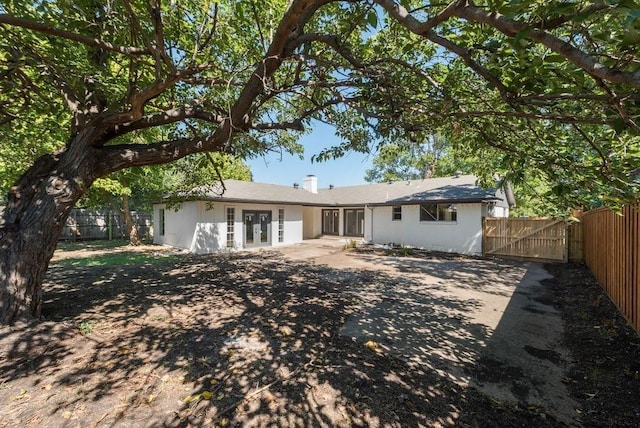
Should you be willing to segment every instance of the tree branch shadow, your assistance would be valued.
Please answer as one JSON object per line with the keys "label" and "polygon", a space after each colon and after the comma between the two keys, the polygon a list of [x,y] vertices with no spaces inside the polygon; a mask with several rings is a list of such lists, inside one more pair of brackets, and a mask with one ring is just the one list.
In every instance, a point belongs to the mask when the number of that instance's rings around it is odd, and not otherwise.
{"label": "tree branch shadow", "polygon": [[[458,358],[460,371],[468,358],[477,353],[485,332],[465,315],[478,302],[432,296],[420,281],[381,273],[346,271],[289,261],[269,252],[258,255],[249,253],[209,256],[187,256],[162,263],[84,268],[52,265],[45,289],[44,322],[0,330],[0,395],[7,420],[26,425],[53,418],[109,426],[138,424],[168,426],[223,424],[243,425],[414,426],[457,423],[468,408],[481,405],[491,410],[491,402],[468,389],[451,372],[451,365],[432,351],[446,343],[446,352]],[[380,350],[367,348],[365,339],[383,337]],[[384,310],[404,326],[400,331],[385,321]],[[356,323],[361,336],[347,332],[349,323]],[[413,359],[402,353],[409,350],[421,358]],[[462,327],[473,334],[458,334]],[[375,294],[385,296],[383,306]]]}

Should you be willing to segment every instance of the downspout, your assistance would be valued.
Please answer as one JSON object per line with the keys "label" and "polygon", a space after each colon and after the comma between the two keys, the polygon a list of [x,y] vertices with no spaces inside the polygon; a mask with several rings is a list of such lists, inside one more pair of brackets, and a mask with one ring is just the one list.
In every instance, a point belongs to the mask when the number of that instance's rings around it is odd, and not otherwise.
{"label": "downspout", "polygon": [[367,204],[365,204],[365,208],[369,209],[370,211],[370,243],[372,244],[374,243],[373,230],[373,207],[371,207]]}

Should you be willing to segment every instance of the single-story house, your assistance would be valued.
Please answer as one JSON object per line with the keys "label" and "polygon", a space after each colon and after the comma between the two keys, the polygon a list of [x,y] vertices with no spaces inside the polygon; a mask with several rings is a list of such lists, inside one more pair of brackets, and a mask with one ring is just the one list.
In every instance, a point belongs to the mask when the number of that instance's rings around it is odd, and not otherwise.
{"label": "single-story house", "polygon": [[437,178],[319,189],[316,176],[305,176],[302,186],[287,186],[232,180],[225,180],[223,186],[207,192],[193,200],[182,202],[175,208],[168,208],[165,203],[154,204],[154,242],[185,249],[198,254],[256,247],[287,245],[324,235],[360,238],[369,243],[393,244],[466,254],[479,254],[482,250],[482,217],[507,217],[510,205],[502,189],[484,189],[478,185],[476,176],[457,174],[451,177]]}

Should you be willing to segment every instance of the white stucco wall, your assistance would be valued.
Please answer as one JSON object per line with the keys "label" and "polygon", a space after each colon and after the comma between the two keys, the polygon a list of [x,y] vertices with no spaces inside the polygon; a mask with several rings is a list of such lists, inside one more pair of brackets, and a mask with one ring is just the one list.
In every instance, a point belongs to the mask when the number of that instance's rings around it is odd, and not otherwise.
{"label": "white stucco wall", "polygon": [[[243,211],[271,211],[271,225],[270,236],[271,246],[285,245],[301,242],[303,234],[302,206],[291,205],[252,204],[244,203],[232,204],[219,202],[208,204],[203,201],[184,202],[178,211],[165,209],[165,236],[160,236],[156,233],[154,237],[154,243],[168,245],[188,250],[197,254],[203,254],[221,251],[231,251],[227,246],[227,224],[226,215],[227,207],[233,207],[235,211],[234,233],[235,245],[234,249],[242,249],[244,233],[243,226]],[[284,209],[284,242],[278,242],[278,209]],[[164,208],[164,204],[156,204],[154,208],[154,223],[159,231],[159,209]]]}
{"label": "white stucco wall", "polygon": [[373,227],[374,226],[373,221],[373,212],[374,212],[372,208],[367,205],[364,209],[365,226],[364,227],[364,234],[363,238],[365,242],[369,243],[373,243],[374,230]]}
{"label": "white stucco wall", "polygon": [[322,234],[322,212],[321,208],[311,207],[303,207],[303,239],[312,239]]}
{"label": "white stucco wall", "polygon": [[[197,253],[208,253],[220,251],[229,251],[226,245],[226,207],[235,207],[235,221],[234,225],[235,249],[243,249],[243,211],[271,211],[271,246],[293,244],[320,235],[322,231],[322,207],[303,207],[299,205],[279,205],[238,203],[234,204],[218,203],[210,204],[214,209],[207,209],[207,203],[202,201],[184,202],[177,212],[173,209],[165,209],[165,236],[159,236],[159,208],[165,208],[163,204],[154,205],[154,222],[155,226],[154,243],[170,245]],[[482,216],[487,213],[485,204],[457,204],[457,222],[420,222],[420,205],[403,205],[402,210],[402,221],[392,221],[392,207],[388,206],[365,207],[364,241],[382,244],[392,243],[434,250],[470,254],[480,254],[482,250]],[[281,208],[285,210],[284,242],[278,243],[278,211]],[[340,208],[339,223],[340,236],[344,235],[344,208]],[[502,210],[501,215],[509,214],[507,210]]]}
{"label": "white stucco wall", "polygon": [[457,204],[457,222],[420,222],[420,205],[402,205],[402,220],[396,221],[392,220],[392,207],[382,206],[373,207],[370,215],[371,221],[367,223],[365,230],[365,239],[374,243],[383,244],[391,243],[434,250],[467,254],[480,254],[482,250],[482,204]]}
{"label": "white stucco wall", "polygon": [[[191,241],[196,227],[198,211],[196,203],[192,202],[187,202],[182,204],[177,208],[167,208],[165,204],[156,204],[153,208],[154,234],[154,244],[167,245],[179,248],[186,249],[190,249]],[[165,213],[165,231],[164,236],[160,236],[160,222],[159,213],[160,209],[164,209]]]}
{"label": "white stucco wall", "polygon": [[[192,202],[197,205],[198,215],[195,230],[191,238],[191,242],[189,247],[189,251],[197,254],[203,254],[221,251],[228,251],[226,244],[226,206],[233,207],[233,204],[216,203],[210,204],[202,201]],[[242,220],[236,207],[234,227],[234,235],[236,243],[235,248],[241,248],[241,242],[238,246],[238,239],[242,237],[238,235],[238,230],[242,231]]]}

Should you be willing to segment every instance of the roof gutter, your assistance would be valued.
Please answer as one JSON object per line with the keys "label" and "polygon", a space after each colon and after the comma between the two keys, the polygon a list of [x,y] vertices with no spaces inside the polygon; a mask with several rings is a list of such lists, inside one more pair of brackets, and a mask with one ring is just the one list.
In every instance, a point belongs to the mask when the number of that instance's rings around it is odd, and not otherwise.
{"label": "roof gutter", "polygon": [[462,198],[452,199],[447,199],[403,200],[392,200],[384,202],[372,203],[366,204],[366,206],[388,206],[409,205],[432,204],[441,204],[464,203],[480,203],[498,200],[503,200],[498,197],[487,197],[485,198],[470,198],[466,199]]}

